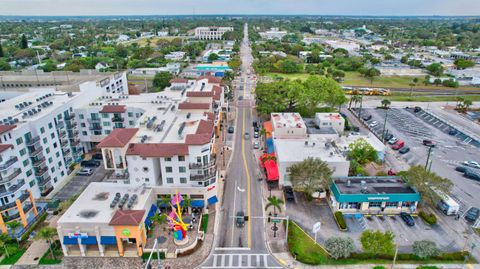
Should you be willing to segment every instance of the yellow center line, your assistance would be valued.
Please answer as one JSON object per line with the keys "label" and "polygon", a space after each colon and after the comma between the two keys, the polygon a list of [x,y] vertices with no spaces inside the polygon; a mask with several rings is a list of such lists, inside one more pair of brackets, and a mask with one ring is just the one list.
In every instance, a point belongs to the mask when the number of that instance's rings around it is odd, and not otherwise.
{"label": "yellow center line", "polygon": [[[245,139],[243,136],[242,141],[242,155],[244,164],[244,168],[246,173],[247,181],[247,216],[249,216],[250,218],[251,212],[251,205],[250,201],[251,197],[250,182],[251,181],[248,168],[245,152]],[[247,223],[247,235],[248,247],[251,248],[251,217]],[[246,127],[246,110],[244,106],[243,110],[242,137],[245,133]],[[246,82],[247,78],[245,76],[244,79],[244,86],[243,95],[245,99],[246,93],[246,87],[247,83]]]}

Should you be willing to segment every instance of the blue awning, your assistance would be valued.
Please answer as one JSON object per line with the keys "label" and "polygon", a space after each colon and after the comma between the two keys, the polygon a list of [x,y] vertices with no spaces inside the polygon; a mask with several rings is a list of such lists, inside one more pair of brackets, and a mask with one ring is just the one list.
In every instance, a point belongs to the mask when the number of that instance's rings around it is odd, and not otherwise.
{"label": "blue awning", "polygon": [[85,238],[81,238],[81,244],[88,245],[93,245],[97,244],[97,240],[96,236],[89,236]]}
{"label": "blue awning", "polygon": [[147,216],[145,220],[145,225],[148,227],[150,227],[151,223],[150,217],[154,216],[157,210],[157,206],[155,204],[151,204],[153,205],[151,206]]}
{"label": "blue awning", "polygon": [[101,241],[99,242],[103,245],[116,245],[116,237],[114,236],[101,236]]}
{"label": "blue awning", "polygon": [[68,236],[64,236],[63,243],[65,245],[77,245],[78,243],[78,242],[77,238],[71,238]]}
{"label": "blue awning", "polygon": [[207,200],[207,201],[209,205],[210,205],[214,204],[218,202],[218,200],[217,196],[213,196],[211,197]]}
{"label": "blue awning", "polygon": [[191,207],[194,208],[203,208],[205,205],[204,200],[191,200]]}

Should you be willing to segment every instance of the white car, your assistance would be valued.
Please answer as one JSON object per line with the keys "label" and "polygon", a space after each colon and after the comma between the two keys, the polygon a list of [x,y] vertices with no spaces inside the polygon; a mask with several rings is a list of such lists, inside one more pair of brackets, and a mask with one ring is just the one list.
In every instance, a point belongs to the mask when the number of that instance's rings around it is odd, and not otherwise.
{"label": "white car", "polygon": [[372,128],[377,126],[378,124],[378,122],[377,121],[373,121],[369,124],[370,125],[368,126]]}
{"label": "white car", "polygon": [[475,168],[480,168],[480,163],[479,163],[475,161],[464,161],[462,164],[466,166],[472,167]]}
{"label": "white car", "polygon": [[258,140],[257,142],[256,140],[253,144],[253,148],[255,149],[259,149],[260,147]]}
{"label": "white car", "polygon": [[83,168],[75,174],[78,176],[91,176],[93,173],[93,169],[89,168]]}
{"label": "white car", "polygon": [[388,144],[393,145],[394,144],[399,140],[395,137],[392,137],[388,142]]}

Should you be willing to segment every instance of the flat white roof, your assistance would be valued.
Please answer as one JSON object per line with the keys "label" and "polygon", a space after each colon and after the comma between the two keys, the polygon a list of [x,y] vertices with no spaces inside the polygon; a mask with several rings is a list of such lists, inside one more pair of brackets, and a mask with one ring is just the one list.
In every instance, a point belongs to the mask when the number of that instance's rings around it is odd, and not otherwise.
{"label": "flat white roof", "polygon": [[[302,139],[274,139],[275,149],[279,162],[301,162],[309,157],[318,158],[326,162],[345,162],[347,161],[343,154],[333,147],[331,145],[328,149],[325,145],[329,140],[324,136],[310,136],[310,138]],[[308,142],[308,145],[305,145],[305,142]]]}
{"label": "flat white roof", "polygon": [[108,224],[115,213],[119,209],[118,204],[113,208],[109,207],[117,193],[120,193],[121,197],[128,193],[129,197],[122,209],[128,209],[127,206],[129,200],[135,193],[137,196],[137,201],[130,210],[148,210],[148,203],[152,190],[153,189],[142,186],[138,186],[122,185],[117,183],[97,182],[92,182],[87,187],[75,201],[60,218],[58,222],[59,225],[66,223],[104,223]]}
{"label": "flat white roof", "polygon": [[286,128],[306,128],[306,126],[300,114],[298,113],[271,113],[271,117],[273,130],[277,129]]}

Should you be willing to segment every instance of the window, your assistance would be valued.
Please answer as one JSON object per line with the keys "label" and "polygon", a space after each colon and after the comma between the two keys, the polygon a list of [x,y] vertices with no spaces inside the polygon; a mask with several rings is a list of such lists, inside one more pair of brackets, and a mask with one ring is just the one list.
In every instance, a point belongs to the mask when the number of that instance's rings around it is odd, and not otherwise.
{"label": "window", "polygon": [[128,117],[133,117],[133,112],[128,112]]}
{"label": "window", "polygon": [[25,167],[29,164],[29,160],[27,159],[23,161],[23,166]]}
{"label": "window", "polygon": [[386,202],[386,207],[388,207],[393,208],[391,207],[396,208],[398,206],[398,202]]}
{"label": "window", "polygon": [[110,122],[103,122],[103,126],[110,126],[111,125]]}
{"label": "window", "polygon": [[79,114],[79,118],[82,119],[84,119],[84,115],[83,114]]}
{"label": "window", "polygon": [[56,146],[58,146],[56,142],[54,144],[53,142],[53,147],[56,148],[58,147]]}
{"label": "window", "polygon": [[100,114],[102,115],[102,118],[108,118],[108,114],[104,113]]}
{"label": "window", "polygon": [[360,209],[361,204],[356,202],[349,202],[347,203],[340,203],[339,208],[342,209]]}
{"label": "window", "polygon": [[43,138],[43,140],[42,138],[43,144],[47,144],[47,140],[48,142],[47,138]]}
{"label": "window", "polygon": [[52,157],[49,157],[48,160],[48,161],[50,165],[53,161]]}
{"label": "window", "polygon": [[129,125],[134,125],[134,121],[130,120],[129,123]]}
{"label": "window", "polygon": [[107,135],[111,133],[111,131],[109,130],[105,130],[105,134]]}
{"label": "window", "polygon": [[64,174],[64,171],[61,171],[61,176],[64,176],[65,172]]}
{"label": "window", "polygon": [[369,204],[369,208],[380,207],[381,207],[382,202],[370,202]]}
{"label": "window", "polygon": [[147,167],[143,167],[143,172],[148,172],[149,170],[149,168]]}
{"label": "window", "polygon": [[50,135],[53,140],[55,138],[55,134],[53,133],[50,134]]}
{"label": "window", "polygon": [[49,130],[50,129],[54,128],[53,127],[53,124],[52,123],[48,123]]}
{"label": "window", "polygon": [[24,148],[20,150],[20,155],[23,156],[26,154],[26,149]]}
{"label": "window", "polygon": [[165,157],[165,161],[168,162],[169,162],[173,159],[170,157]]}
{"label": "window", "polygon": [[28,170],[26,173],[26,175],[28,178],[31,174],[32,176],[32,170]]}
{"label": "window", "polygon": [[173,178],[171,177],[167,177],[166,180],[168,184],[173,184]]}
{"label": "window", "polygon": [[42,135],[45,131],[45,128],[43,127],[42,128],[41,126],[40,131]]}
{"label": "window", "polygon": [[50,150],[47,146],[46,151],[46,153],[49,154],[50,152]]}
{"label": "window", "polygon": [[180,183],[182,184],[186,184],[187,182],[187,178],[183,177],[180,177]]}
{"label": "window", "polygon": [[51,167],[50,171],[53,173],[54,171],[55,173],[55,167]]}
{"label": "window", "polygon": [[172,173],[173,171],[172,167],[165,167],[166,172],[168,173]]}
{"label": "window", "polygon": [[[56,183],[58,179],[56,178],[58,177],[54,177],[53,181],[54,179],[54,183]],[[63,172],[62,171],[62,173],[63,173]]]}
{"label": "window", "polygon": [[35,185],[35,180],[33,180],[29,182],[29,186],[32,187]]}
{"label": "window", "polygon": [[145,178],[144,182],[145,180],[145,182],[149,182],[149,178]]}
{"label": "window", "polygon": [[60,153],[58,152],[56,152],[55,155],[58,159],[60,157]]}
{"label": "window", "polygon": [[80,127],[86,127],[86,124],[84,123],[79,124],[82,126]]}
{"label": "window", "polygon": [[185,161],[185,156],[178,156],[178,161],[182,161],[181,162]]}
{"label": "window", "polygon": [[20,137],[16,139],[16,144],[19,145],[23,143],[23,139]]}
{"label": "window", "polygon": [[185,173],[186,171],[186,167],[184,166],[180,166],[179,169],[180,174],[181,173]]}
{"label": "window", "polygon": [[82,131],[82,135],[85,136],[87,136],[87,132],[86,131]]}

